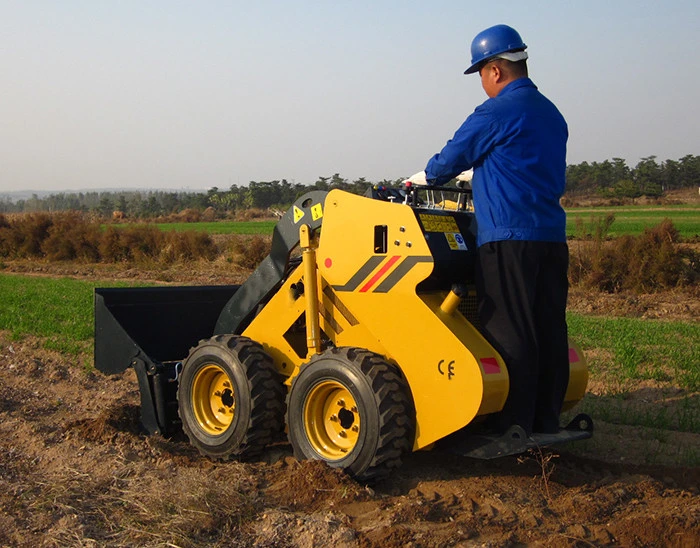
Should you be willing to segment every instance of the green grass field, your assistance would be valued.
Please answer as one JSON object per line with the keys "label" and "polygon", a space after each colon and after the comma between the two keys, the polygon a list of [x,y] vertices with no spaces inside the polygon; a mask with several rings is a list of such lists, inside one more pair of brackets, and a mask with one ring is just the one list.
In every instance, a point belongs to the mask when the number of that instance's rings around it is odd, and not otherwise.
{"label": "green grass field", "polygon": [[268,235],[272,234],[276,221],[268,220],[263,221],[229,221],[209,222],[187,223],[160,223],[155,225],[160,229],[166,231],[185,231],[190,230],[203,231],[212,234],[240,234],[251,235],[255,234]]}
{"label": "green grass field", "polygon": [[[573,208],[567,209],[567,235],[571,237],[580,236],[579,224],[583,225],[585,232],[593,233],[595,227],[610,214],[614,215],[615,219],[607,235],[613,237],[627,234],[635,236],[641,234],[644,229],[658,225],[666,218],[671,219],[682,238],[687,240],[700,237],[700,204],[684,204],[686,205],[657,206],[653,205]],[[177,231],[182,232],[191,230],[205,232],[211,235],[223,234],[262,235],[271,235],[277,220],[261,220],[259,221],[233,221],[158,223],[155,226],[164,231]],[[112,225],[118,227],[135,226],[130,224]]]}
{"label": "green grass field", "polygon": [[[570,237],[579,235],[578,219],[589,232],[596,224],[610,214],[614,215],[615,219],[609,231],[608,236],[619,236],[623,234],[638,235],[645,229],[659,224],[666,218],[670,218],[683,239],[690,239],[700,237],[700,204],[677,206],[632,206],[581,208],[567,209],[567,233]],[[160,223],[155,226],[164,231],[185,231],[189,230],[202,231],[212,234],[254,234],[271,235],[276,223],[273,219],[263,221],[229,221],[186,223]]]}
{"label": "green grass field", "polygon": [[46,348],[75,354],[89,349],[94,334],[93,291],[94,287],[102,285],[124,287],[132,284],[108,282],[104,283],[64,278],[60,279],[0,274],[0,329],[8,331],[13,339],[18,339],[25,335],[31,335],[42,337]]}
{"label": "green grass field", "polygon": [[[205,232],[211,235],[215,235],[219,234],[226,235],[230,234],[253,235],[271,235],[275,226],[277,221],[271,220],[264,220],[262,221],[229,221],[195,222],[153,223],[159,230],[166,231],[184,232],[189,231]],[[127,224],[116,224],[108,225],[118,229],[123,229],[138,226],[146,226],[142,223],[131,223]],[[102,225],[102,229],[106,229],[107,225]]]}
{"label": "green grass field", "polygon": [[581,222],[588,232],[592,232],[591,228],[610,214],[614,215],[615,219],[608,233],[609,236],[619,236],[625,234],[636,236],[642,233],[644,229],[659,225],[666,217],[671,220],[683,239],[690,239],[700,237],[700,204],[690,204],[692,205],[669,206],[627,206],[611,207],[577,208],[567,209],[567,236],[579,236],[578,226]]}
{"label": "green grass field", "polygon": [[[591,371],[597,374],[604,372],[622,380],[632,382],[642,379],[667,381],[692,391],[700,390],[700,348],[696,343],[700,338],[700,323],[675,322],[629,318],[604,318],[569,314],[569,332],[587,352],[593,351],[599,356],[607,356],[590,363]],[[74,352],[93,337],[93,288],[101,286],[128,286],[134,284],[23,276],[19,275],[0,274],[0,329],[9,331],[14,339],[28,334],[45,338],[49,347]]]}

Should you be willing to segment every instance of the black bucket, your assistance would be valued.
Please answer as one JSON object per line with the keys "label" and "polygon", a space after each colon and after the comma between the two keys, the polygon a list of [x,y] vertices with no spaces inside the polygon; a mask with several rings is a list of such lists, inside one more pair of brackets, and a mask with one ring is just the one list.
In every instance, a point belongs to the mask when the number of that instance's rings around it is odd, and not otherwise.
{"label": "black bucket", "polygon": [[95,367],[105,374],[118,374],[133,366],[137,376],[141,398],[141,424],[149,434],[166,434],[177,429],[179,422],[177,407],[177,388],[178,364],[186,358],[191,348],[197,345],[200,340],[211,337],[222,310],[240,286],[183,286],[179,287],[129,288],[95,288],[95,338],[94,347]]}
{"label": "black bucket", "polygon": [[196,345],[201,339],[211,337],[220,314],[225,305],[240,286],[190,286],[134,288],[95,288],[95,367],[104,373],[111,374],[122,372],[132,364],[133,359],[139,356],[153,362],[177,362],[186,358],[190,348]]}

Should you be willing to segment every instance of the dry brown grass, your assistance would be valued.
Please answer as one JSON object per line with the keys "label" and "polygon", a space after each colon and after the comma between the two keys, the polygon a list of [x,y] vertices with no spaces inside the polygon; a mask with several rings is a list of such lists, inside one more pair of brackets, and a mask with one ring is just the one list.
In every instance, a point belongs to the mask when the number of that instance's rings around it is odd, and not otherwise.
{"label": "dry brown grass", "polygon": [[[221,242],[205,233],[193,231],[161,231],[154,225],[109,226],[103,231],[98,223],[79,213],[70,212],[53,214],[41,213],[9,217],[0,215],[0,260],[24,260],[71,261],[81,263],[125,263],[143,267],[149,265],[165,265],[223,260],[242,269],[253,270],[269,254],[271,239],[267,236],[234,235]],[[700,254],[691,246],[680,244],[678,232],[670,220],[645,230],[640,236],[624,236],[611,240],[606,237],[615,216],[611,215],[599,220],[591,228],[581,225],[578,240],[572,244],[571,262],[569,275],[572,286],[612,293],[626,292],[647,293],[696,286],[700,278]],[[249,219],[264,214],[263,210],[248,210]]]}
{"label": "dry brown grass", "polygon": [[609,216],[600,221],[596,227],[592,238],[578,244],[571,257],[571,265],[569,273],[572,284],[609,293],[616,293],[626,291],[645,293],[682,287],[693,287],[700,279],[700,255],[692,248],[680,245],[678,232],[670,220],[666,219],[657,226],[646,229],[638,236],[625,235],[610,241],[606,240],[606,235],[612,220]]}
{"label": "dry brown grass", "polygon": [[235,221],[249,221],[259,219],[268,219],[272,217],[270,211],[264,209],[256,208],[249,208],[245,209],[237,210],[235,214]]}
{"label": "dry brown grass", "polygon": [[249,237],[248,236],[236,235],[231,241],[230,245],[232,256],[232,262],[241,268],[253,270],[261,263],[270,252],[271,237],[256,235]]}
{"label": "dry brown grass", "polygon": [[219,250],[210,236],[204,233],[194,231],[176,232],[163,232],[153,225],[109,226],[103,231],[98,223],[75,211],[52,214],[43,213],[18,216],[10,218],[0,215],[0,259],[45,259],[51,261],[73,261],[87,263],[105,262],[110,263],[124,262],[135,263],[154,262],[160,264],[169,264],[203,259],[212,260],[218,256]]}

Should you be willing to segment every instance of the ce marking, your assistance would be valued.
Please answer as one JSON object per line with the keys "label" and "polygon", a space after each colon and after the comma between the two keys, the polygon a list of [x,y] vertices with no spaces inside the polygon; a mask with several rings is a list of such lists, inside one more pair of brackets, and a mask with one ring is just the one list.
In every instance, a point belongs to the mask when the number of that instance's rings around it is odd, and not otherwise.
{"label": "ce marking", "polygon": [[437,365],[438,371],[441,375],[447,375],[449,381],[455,375],[454,366],[455,360],[449,361],[446,366],[446,372],[443,365],[447,360],[440,360]]}

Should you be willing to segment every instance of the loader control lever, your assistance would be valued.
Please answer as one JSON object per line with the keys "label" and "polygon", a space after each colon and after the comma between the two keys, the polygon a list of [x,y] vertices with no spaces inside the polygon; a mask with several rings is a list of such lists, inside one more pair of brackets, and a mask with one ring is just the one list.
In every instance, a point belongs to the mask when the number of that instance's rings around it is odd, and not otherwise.
{"label": "loader control lever", "polygon": [[[403,203],[416,207],[425,207],[437,209],[453,209],[459,211],[471,210],[472,193],[472,189],[460,186],[454,187],[449,187],[433,185],[415,185],[408,181],[404,185],[404,189],[405,198]],[[425,190],[427,199],[426,201],[420,198],[419,191]],[[454,194],[458,195],[456,201],[449,197]],[[453,202],[452,206],[448,207],[449,201]]]}
{"label": "loader control lever", "polygon": [[[434,185],[415,185],[409,181],[401,187],[391,187],[384,185],[374,185],[367,189],[365,196],[373,199],[407,205],[414,207],[425,207],[435,209],[451,209],[459,211],[471,210],[472,188],[438,186]],[[418,192],[426,191],[425,200]]]}
{"label": "loader control lever", "polygon": [[406,190],[396,187],[390,187],[383,185],[374,185],[366,190],[365,196],[370,198],[398,203],[405,203],[406,194]]}

